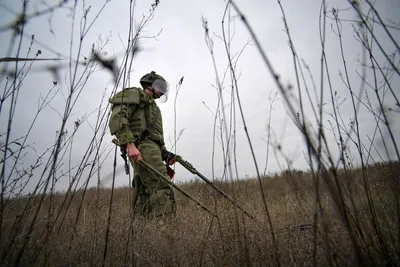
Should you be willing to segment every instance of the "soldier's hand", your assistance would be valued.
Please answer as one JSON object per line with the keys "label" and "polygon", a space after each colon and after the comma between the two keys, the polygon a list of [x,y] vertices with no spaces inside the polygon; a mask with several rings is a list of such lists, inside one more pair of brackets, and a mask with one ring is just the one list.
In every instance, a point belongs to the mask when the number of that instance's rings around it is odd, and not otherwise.
{"label": "soldier's hand", "polygon": [[164,149],[162,151],[162,159],[169,165],[173,165],[175,163],[176,159],[176,155],[171,152],[168,151]]}
{"label": "soldier's hand", "polygon": [[142,159],[141,153],[140,152],[133,143],[129,143],[127,146],[127,154],[129,158],[133,160],[137,163],[139,163]]}

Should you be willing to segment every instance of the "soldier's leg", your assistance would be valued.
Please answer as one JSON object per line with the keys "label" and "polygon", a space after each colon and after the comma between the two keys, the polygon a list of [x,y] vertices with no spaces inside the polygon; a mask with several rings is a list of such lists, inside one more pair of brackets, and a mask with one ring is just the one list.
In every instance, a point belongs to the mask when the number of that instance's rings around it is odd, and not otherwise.
{"label": "soldier's leg", "polygon": [[138,175],[136,176],[135,177],[135,181],[136,191],[133,204],[134,212],[135,216],[137,215],[142,216],[146,216],[150,211],[150,198],[149,194],[146,189],[146,188],[141,181],[140,176]]}
{"label": "soldier's leg", "polygon": [[[152,215],[156,217],[172,213],[172,202],[170,199],[171,187],[167,184],[159,177],[144,166],[140,165],[138,169],[140,180],[146,189],[149,195],[149,199],[151,210]],[[164,176],[164,177],[168,177],[165,165],[161,157],[160,147],[156,144],[150,141],[143,141],[140,147],[141,154],[144,161],[145,161]]]}

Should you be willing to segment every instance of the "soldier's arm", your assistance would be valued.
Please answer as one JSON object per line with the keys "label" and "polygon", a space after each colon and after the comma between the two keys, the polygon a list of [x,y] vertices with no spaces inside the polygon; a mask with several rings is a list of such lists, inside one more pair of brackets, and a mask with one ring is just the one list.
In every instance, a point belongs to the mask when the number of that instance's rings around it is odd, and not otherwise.
{"label": "soldier's arm", "polygon": [[110,117],[109,126],[110,131],[111,135],[115,135],[118,139],[121,145],[129,144],[134,142],[134,136],[131,130],[130,131],[129,119],[131,115],[136,110],[137,106],[140,102],[140,98],[139,91],[135,88],[127,88],[115,94],[109,101],[110,104],[112,104],[112,113]]}
{"label": "soldier's arm", "polygon": [[129,119],[128,119],[135,110],[136,105],[119,104],[114,104],[112,108],[112,112],[109,123],[110,133],[118,138],[121,148],[126,149],[127,155],[130,159],[134,160],[138,163],[143,159],[140,152],[134,143],[134,136],[129,126]]}
{"label": "soldier's arm", "polygon": [[132,105],[122,104],[115,104],[112,108],[112,113],[110,117],[109,123],[109,127],[111,135],[115,135],[119,141],[122,146],[124,146],[129,143],[134,143],[134,136],[130,129],[129,124],[129,119],[130,114],[135,111],[136,105]]}

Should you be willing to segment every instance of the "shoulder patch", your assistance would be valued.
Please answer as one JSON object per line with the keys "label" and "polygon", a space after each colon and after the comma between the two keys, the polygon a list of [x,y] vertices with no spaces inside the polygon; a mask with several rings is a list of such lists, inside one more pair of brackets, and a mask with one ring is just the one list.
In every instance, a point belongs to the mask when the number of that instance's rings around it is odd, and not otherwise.
{"label": "shoulder patch", "polygon": [[130,88],[126,88],[121,91],[117,93],[111,98],[109,99],[109,103],[114,104],[139,104],[141,100],[142,91],[140,88],[132,87]]}

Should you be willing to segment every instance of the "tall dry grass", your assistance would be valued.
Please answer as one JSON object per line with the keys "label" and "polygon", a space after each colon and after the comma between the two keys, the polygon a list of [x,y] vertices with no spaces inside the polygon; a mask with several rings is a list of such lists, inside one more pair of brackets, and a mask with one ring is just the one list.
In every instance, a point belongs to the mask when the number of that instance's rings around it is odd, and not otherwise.
{"label": "tall dry grass", "polygon": [[[76,102],[95,72],[99,69],[111,73],[114,85],[110,97],[118,88],[128,86],[135,55],[141,51],[140,38],[150,39],[155,36],[143,36],[143,30],[151,22],[160,0],[151,4],[150,12],[134,26],[135,2],[129,2],[130,24],[122,57],[107,58],[102,51],[108,44],[108,38],[102,39],[84,57],[82,48],[90,30],[109,2],[105,0],[98,8],[98,13],[91,16],[91,8],[84,2],[63,1],[33,13],[26,12],[30,1],[24,1],[14,21],[0,27],[1,31],[8,30],[12,33],[6,57],[1,59],[0,81],[4,89],[0,98],[0,114],[8,124],[0,134],[3,155],[1,162],[0,264],[7,266],[33,265],[38,266],[131,266],[135,265],[156,266],[316,266],[398,266],[400,256],[399,153],[396,126],[391,119],[400,107],[396,82],[400,75],[397,56],[400,50],[395,35],[400,29],[399,22],[382,17],[371,1],[347,1],[347,8],[329,7],[326,0],[320,1],[319,27],[320,63],[316,76],[296,49],[282,0],[277,2],[282,14],[284,32],[288,38],[288,51],[293,57],[294,77],[290,86],[283,85],[284,75],[277,72],[253,31],[251,21],[234,1],[227,1],[222,20],[222,42],[228,62],[225,74],[219,73],[215,57],[215,41],[206,18],[202,19],[206,46],[210,53],[214,69],[218,102],[214,116],[213,151],[211,168],[213,181],[239,203],[255,220],[250,219],[202,181],[177,184],[212,210],[218,216],[212,216],[196,206],[181,194],[177,193],[178,209],[176,218],[165,228],[155,222],[133,219],[131,207],[133,193],[130,188],[115,189],[116,164],[113,171],[111,188],[102,188],[100,170],[109,154],[117,158],[117,148],[103,143],[110,109],[106,106],[107,92],[103,93],[99,106],[92,114],[96,114],[95,125],[90,125],[93,135],[77,165],[73,165],[75,137],[89,117],[73,118]],[[237,64],[242,53],[250,43],[254,44],[277,90],[265,103],[269,105],[266,161],[263,176],[259,171],[252,140],[245,119],[246,112],[241,103]],[[271,152],[286,159],[279,143],[273,140],[271,119],[278,92],[306,147],[304,155],[309,167],[309,172],[293,170],[288,159],[286,170],[273,177],[266,176]],[[37,113],[26,133],[16,137],[12,134],[13,115],[24,80],[39,60],[58,62],[65,59],[69,63],[52,66],[51,70],[56,79],[46,95],[40,99]],[[31,20],[63,8],[69,9],[71,28],[77,27],[78,39],[71,38],[69,55],[62,55],[24,32],[25,26]],[[65,96],[65,105],[56,112],[60,117],[54,143],[37,156],[37,160],[28,166],[24,162],[25,155],[36,150],[27,141],[33,127],[54,98],[61,95]],[[237,123],[241,119],[255,166],[256,178],[242,180],[238,176],[236,146]],[[361,72],[355,77],[361,88],[354,87],[354,72],[349,71],[342,32],[343,23],[352,23],[355,38],[359,43]],[[234,31],[233,17],[239,18],[251,38],[237,54],[232,47]],[[214,154],[219,148],[224,154],[224,176],[220,181],[214,177]],[[336,34],[340,53],[328,56],[326,33],[330,30]],[[41,58],[42,50],[32,51],[33,44],[38,44],[61,58]],[[340,75],[335,77],[330,65],[333,56],[341,59]],[[67,176],[69,183],[65,193],[56,193],[56,185]],[[332,82],[340,78],[346,95],[339,95]],[[347,11],[357,15],[353,22],[345,19],[342,14]],[[34,177],[33,193],[27,196],[23,193]],[[372,137],[362,131],[365,122],[373,129]],[[65,71],[66,90],[61,88],[59,77]],[[175,116],[174,147],[183,132],[177,133]],[[368,113],[370,121],[362,121],[360,112]],[[89,188],[89,181],[97,179],[97,188]],[[348,98],[349,110],[342,109],[344,98]],[[177,87],[174,105],[182,84],[182,78]],[[228,88],[225,83],[229,83],[228,99],[223,88]],[[22,44],[26,44],[26,58],[23,54]],[[216,146],[216,138],[220,142],[221,148]]]}
{"label": "tall dry grass", "polygon": [[[255,221],[240,214],[240,232],[232,231],[235,227],[235,207],[202,181],[196,181],[180,184],[182,188],[209,207],[216,207],[217,218],[210,215],[177,193],[178,208],[175,218],[165,228],[154,221],[131,218],[129,195],[135,193],[128,188],[115,189],[112,208],[111,226],[108,241],[108,253],[104,264],[111,266],[277,266],[269,226],[265,222],[263,208],[259,204],[260,193],[257,178],[239,181],[233,189],[230,183],[219,181],[216,185],[223,190],[237,196],[237,200],[247,212],[255,216]],[[294,172],[287,171],[273,177],[263,177],[262,181],[269,206],[278,248],[279,262],[281,266],[312,266],[314,249],[316,250],[317,266],[354,266],[358,264],[357,256],[348,233],[326,185],[321,184],[321,204],[324,214],[323,221],[318,221],[316,230],[313,225],[315,192],[312,175],[306,172]],[[80,219],[76,220],[76,215],[80,206],[79,199],[83,192],[79,191],[73,199],[62,224],[48,232],[45,220],[36,225],[21,260],[22,265],[47,266],[102,266],[108,213],[108,207],[111,191],[103,188],[98,195],[95,188],[88,189],[84,197]],[[352,190],[344,190],[350,213],[358,218],[359,225],[352,225],[360,236],[359,243],[364,249],[361,253],[362,258],[375,266],[385,266],[389,263],[379,256],[379,244],[368,214],[368,204],[363,192],[362,174],[359,169],[352,171],[351,176],[341,176],[343,183],[351,186]],[[376,201],[376,209],[382,231],[382,238],[387,245],[388,251],[395,261],[399,260],[397,253],[400,245],[395,241],[397,228],[393,204],[387,193],[391,185],[389,167],[384,164],[367,168],[370,179],[371,193]],[[27,200],[19,198],[11,201],[6,217],[20,212]],[[15,262],[18,249],[21,245],[21,237],[17,237],[15,248],[8,256],[4,264],[9,267]],[[49,198],[42,206],[39,217],[44,219],[48,212]],[[54,196],[53,208],[57,209],[63,199],[63,195]],[[4,227],[11,229],[14,219],[10,217],[4,221]],[[400,175],[400,163],[395,163],[396,175]],[[351,196],[356,199],[354,207],[350,205]],[[328,243],[323,242],[324,233],[328,235]],[[237,246],[237,240],[241,240],[242,247]],[[27,222],[31,221],[33,216],[27,216]],[[315,248],[313,238],[317,235]],[[48,238],[47,244],[43,246],[45,238]],[[12,235],[8,230],[6,238]],[[34,200],[31,205],[37,205]]]}

